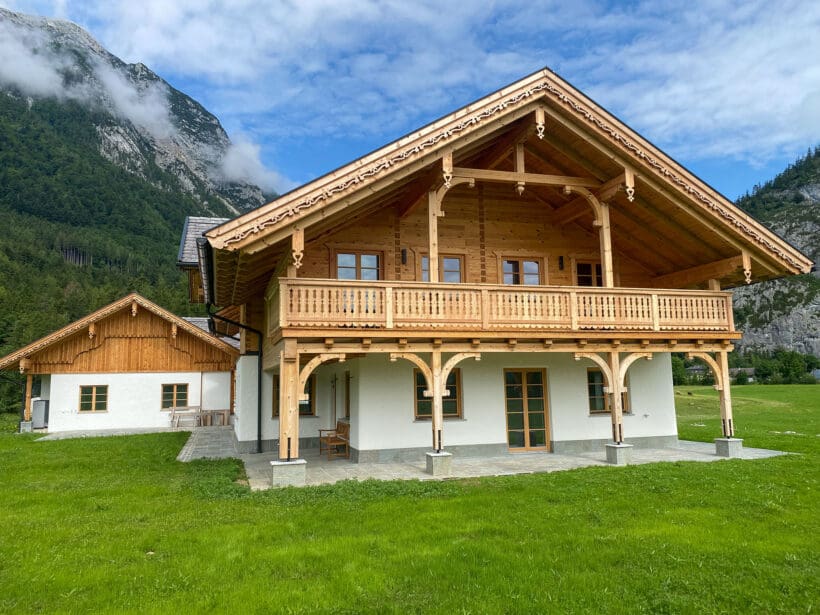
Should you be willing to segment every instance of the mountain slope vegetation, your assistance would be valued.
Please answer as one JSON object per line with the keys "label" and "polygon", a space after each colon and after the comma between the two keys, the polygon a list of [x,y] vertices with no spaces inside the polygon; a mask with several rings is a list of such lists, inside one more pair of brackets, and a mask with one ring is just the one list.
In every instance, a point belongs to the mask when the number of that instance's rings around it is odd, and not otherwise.
{"label": "mountain slope vegetation", "polygon": [[[736,345],[742,350],[758,350],[768,352],[781,348],[820,356],[820,277],[815,273],[771,281],[735,291],[735,312],[737,325],[744,333],[744,338]],[[777,232],[814,260],[816,265],[820,260],[820,145],[797,160],[775,178],[740,198],[737,203],[743,209]]]}

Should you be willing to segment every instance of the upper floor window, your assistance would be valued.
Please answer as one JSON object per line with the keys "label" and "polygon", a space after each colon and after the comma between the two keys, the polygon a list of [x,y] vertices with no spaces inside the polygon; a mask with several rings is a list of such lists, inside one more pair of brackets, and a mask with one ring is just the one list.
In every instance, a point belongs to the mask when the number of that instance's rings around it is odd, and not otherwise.
{"label": "upper floor window", "polygon": [[[460,283],[464,281],[463,274],[464,269],[463,264],[463,257],[451,255],[439,255],[439,275],[440,281],[447,283]],[[421,255],[421,279],[425,282],[429,282],[429,265],[430,263],[428,254]]]}
{"label": "upper floor window", "polygon": [[542,269],[540,260],[532,259],[513,259],[505,258],[502,262],[502,267],[503,283],[513,285],[540,285],[542,282]]}
{"label": "upper floor window", "polygon": [[371,280],[373,281],[381,279],[381,272],[382,258],[380,253],[373,253],[353,251],[336,252],[336,275],[337,279],[350,280]]}
{"label": "upper floor window", "polygon": [[603,283],[601,263],[592,262],[576,262],[576,285],[581,286],[602,287]]}

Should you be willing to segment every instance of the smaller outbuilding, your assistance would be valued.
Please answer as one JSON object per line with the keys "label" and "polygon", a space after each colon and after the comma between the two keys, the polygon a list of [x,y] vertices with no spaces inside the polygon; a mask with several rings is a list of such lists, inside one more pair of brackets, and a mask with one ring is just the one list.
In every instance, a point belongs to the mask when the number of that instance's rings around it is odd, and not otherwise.
{"label": "smaller outbuilding", "polygon": [[17,370],[27,376],[22,428],[48,426],[49,431],[161,428],[170,426],[172,409],[183,408],[204,412],[212,411],[228,417],[233,406],[233,374],[238,354],[237,349],[193,324],[171,313],[136,293],[132,293],[1,359],[0,370]]}

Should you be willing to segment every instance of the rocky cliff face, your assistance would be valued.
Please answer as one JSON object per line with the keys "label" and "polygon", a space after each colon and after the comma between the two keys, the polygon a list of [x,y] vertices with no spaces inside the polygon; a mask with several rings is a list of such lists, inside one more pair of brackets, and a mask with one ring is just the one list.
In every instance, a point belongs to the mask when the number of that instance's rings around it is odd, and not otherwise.
{"label": "rocky cliff face", "polygon": [[[816,273],[763,283],[746,288],[736,289],[734,302],[738,326],[744,334],[737,347],[742,350],[750,349],[770,351],[781,348],[820,356],[820,271]],[[817,148],[753,194],[740,200],[738,204],[758,218],[814,260],[817,268],[820,263],[820,148]]]}
{"label": "rocky cliff face", "polygon": [[106,50],[84,30],[70,22],[23,15],[0,8],[0,90],[10,96],[32,101],[43,98],[76,101],[95,110],[95,123],[101,154],[122,168],[152,183],[159,181],[151,174],[154,167],[168,172],[178,180],[180,187],[202,205],[202,213],[216,213],[225,209],[236,214],[255,207],[267,200],[260,187],[248,181],[248,174],[243,172],[242,152],[235,149],[218,120],[194,100],[172,87],[143,64],[126,64]]}

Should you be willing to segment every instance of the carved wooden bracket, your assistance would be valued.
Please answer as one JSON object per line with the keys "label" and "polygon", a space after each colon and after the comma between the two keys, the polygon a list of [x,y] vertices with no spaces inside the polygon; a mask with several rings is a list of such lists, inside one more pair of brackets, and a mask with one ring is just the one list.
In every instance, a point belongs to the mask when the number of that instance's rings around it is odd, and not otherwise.
{"label": "carved wooden bracket", "polygon": [[299,374],[299,401],[309,401],[309,394],[305,394],[304,391],[307,381],[312,372],[320,365],[330,361],[337,360],[340,362],[344,362],[346,355],[343,353],[324,353],[316,356],[309,361],[301,370]]}
{"label": "carved wooden bracket", "polygon": [[719,391],[722,390],[724,385],[721,370],[715,359],[709,354],[705,352],[688,352],[685,356],[689,359],[697,358],[704,362],[712,371],[715,378],[715,383],[714,388]]}
{"label": "carved wooden bracket", "polygon": [[539,108],[535,110],[536,128],[536,134],[539,139],[543,139],[545,135],[545,113],[543,108]]}

